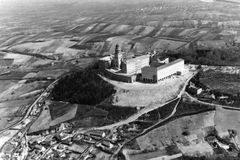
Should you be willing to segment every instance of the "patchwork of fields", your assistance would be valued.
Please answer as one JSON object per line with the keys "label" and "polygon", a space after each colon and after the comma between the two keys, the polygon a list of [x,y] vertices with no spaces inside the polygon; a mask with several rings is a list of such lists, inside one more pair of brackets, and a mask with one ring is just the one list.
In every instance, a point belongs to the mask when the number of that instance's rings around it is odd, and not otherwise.
{"label": "patchwork of fields", "polygon": [[[3,130],[15,124],[23,118],[27,112],[29,107],[46,88],[49,84],[61,77],[69,78],[72,71],[81,71],[101,57],[114,53],[117,43],[123,52],[130,52],[139,55],[149,52],[156,54],[154,58],[159,59],[167,56],[171,59],[184,58],[186,63],[213,65],[238,65],[240,58],[239,50],[240,44],[240,20],[239,3],[234,0],[218,0],[209,2],[198,0],[160,0],[147,1],[141,0],[135,1],[122,0],[124,5],[117,1],[107,0],[109,4],[74,1],[49,1],[45,4],[38,0],[33,4],[25,3],[13,5],[0,5],[0,129]],[[18,132],[26,129],[33,134],[44,133],[50,128],[57,128],[63,122],[69,122],[73,129],[99,127],[109,129],[111,136],[106,138],[117,148],[129,140],[126,148],[130,146],[136,154],[129,155],[128,159],[149,159],[175,152],[190,155],[198,153],[203,155],[215,153],[214,148],[206,141],[205,136],[214,129],[223,137],[228,134],[229,129],[238,131],[239,115],[237,111],[213,106],[190,102],[184,103],[181,98],[161,107],[156,107],[176,97],[188,79],[193,73],[191,72],[181,77],[172,77],[157,84],[144,84],[137,82],[133,84],[121,83],[107,79],[99,84],[90,81],[98,78],[102,80],[98,75],[94,77],[80,81],[83,76],[77,76],[67,81],[64,90],[60,86],[57,95],[66,94],[56,102],[49,90],[39,101],[29,116],[16,127],[0,135],[0,147]],[[213,89],[235,94],[239,99],[239,79],[238,74],[229,76],[225,74],[213,73],[209,70],[201,79],[207,86]],[[92,86],[104,86],[103,82],[107,84],[111,83],[114,92],[95,103],[92,102],[103,95],[107,88],[92,89]],[[95,159],[109,159],[110,154],[102,152],[99,148],[94,151]],[[89,149],[90,144],[81,146],[77,143],[68,148],[84,151]],[[121,143],[111,141],[116,129],[116,137]],[[82,92],[76,90],[84,86]],[[239,136],[237,135],[236,140],[239,144]],[[149,108],[154,110],[145,113]],[[91,89],[93,94],[88,94]],[[65,96],[65,102],[61,101]],[[172,113],[172,117],[166,120]],[[83,105],[84,100],[88,101]],[[239,100],[235,105],[239,105]]]}

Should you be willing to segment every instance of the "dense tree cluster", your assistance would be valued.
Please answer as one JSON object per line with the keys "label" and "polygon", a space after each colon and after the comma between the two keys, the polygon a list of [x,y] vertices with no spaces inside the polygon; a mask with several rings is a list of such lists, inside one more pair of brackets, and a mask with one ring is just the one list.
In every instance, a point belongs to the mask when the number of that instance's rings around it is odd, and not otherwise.
{"label": "dense tree cluster", "polygon": [[166,57],[170,57],[172,60],[180,58],[184,59],[186,63],[196,64],[209,65],[239,65],[240,63],[240,49],[238,48],[227,48],[221,49],[223,48],[219,49],[182,49],[181,51],[175,52],[169,51],[164,53],[163,56]]}
{"label": "dense tree cluster", "polygon": [[235,157],[230,155],[219,155],[219,156],[217,155],[208,157],[206,156],[189,156],[185,155],[178,159],[179,160],[238,160],[240,159],[239,157]]}
{"label": "dense tree cluster", "polygon": [[60,79],[59,83],[56,85],[52,91],[52,96],[54,100],[59,101],[65,101],[67,102],[80,104],[95,105],[101,102],[113,94],[115,91],[113,86],[105,81],[100,77],[98,75],[98,70],[95,64],[83,70],[74,72],[70,75],[65,76],[64,78]]}
{"label": "dense tree cluster", "polygon": [[181,152],[177,146],[178,145],[172,144],[169,146],[168,146],[165,148],[167,155],[172,155],[176,154],[181,153]]}

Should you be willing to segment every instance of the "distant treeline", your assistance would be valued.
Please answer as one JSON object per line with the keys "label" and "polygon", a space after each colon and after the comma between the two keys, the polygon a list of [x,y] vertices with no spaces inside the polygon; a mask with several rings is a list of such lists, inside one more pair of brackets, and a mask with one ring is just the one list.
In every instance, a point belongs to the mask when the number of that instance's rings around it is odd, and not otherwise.
{"label": "distant treeline", "polygon": [[230,48],[226,49],[182,49],[181,51],[175,52],[169,51],[165,52],[162,56],[165,58],[166,57],[170,57],[170,61],[172,58],[172,60],[176,59],[181,58],[185,60],[185,63],[195,64],[208,65],[240,65],[240,49],[236,48]]}
{"label": "distant treeline", "polygon": [[236,157],[230,155],[224,154],[220,154],[222,155],[214,155],[209,157],[205,156],[192,156],[194,157],[185,155],[182,157],[175,160],[239,160],[239,158],[240,160],[239,155]]}
{"label": "distant treeline", "polygon": [[83,70],[74,72],[70,75],[68,75],[61,79],[59,81],[52,91],[52,94],[53,100],[58,101],[63,101],[68,102],[73,104],[77,103],[78,104],[95,105],[101,102],[110,96],[114,93],[115,93],[114,86],[108,83],[98,76],[98,71],[97,64],[93,64],[95,65],[90,66]]}

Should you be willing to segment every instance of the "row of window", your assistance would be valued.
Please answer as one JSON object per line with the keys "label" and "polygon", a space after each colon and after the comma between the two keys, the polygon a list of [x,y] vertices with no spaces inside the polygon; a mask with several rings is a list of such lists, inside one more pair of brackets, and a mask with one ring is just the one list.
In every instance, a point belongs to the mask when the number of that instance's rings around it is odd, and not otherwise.
{"label": "row of window", "polygon": [[163,81],[163,80],[171,78],[173,75],[176,75],[176,73],[174,74],[172,74],[168,76],[161,79],[156,80],[158,79],[156,77],[154,74],[153,79],[143,78],[142,80],[145,82],[152,82]]}

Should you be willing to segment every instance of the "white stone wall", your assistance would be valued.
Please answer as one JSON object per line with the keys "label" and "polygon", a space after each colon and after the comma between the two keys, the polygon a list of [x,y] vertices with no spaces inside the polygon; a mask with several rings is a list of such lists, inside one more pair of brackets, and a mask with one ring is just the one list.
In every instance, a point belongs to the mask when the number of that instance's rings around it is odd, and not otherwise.
{"label": "white stone wall", "polygon": [[126,70],[127,74],[134,73],[139,71],[144,67],[149,65],[149,55],[143,55],[145,56],[141,56],[130,60],[126,62]]}
{"label": "white stone wall", "polygon": [[153,80],[154,75],[156,76],[157,80],[160,80],[177,73],[177,71],[186,69],[184,67],[184,61],[180,61],[180,62],[170,65],[161,69],[161,67],[164,67],[162,66],[157,68],[155,67],[146,67],[142,68],[142,76],[143,82],[145,79],[145,81],[149,80]]}
{"label": "white stone wall", "polygon": [[184,61],[180,61],[182,62],[177,62],[179,63],[174,64],[162,69],[159,69],[157,72],[157,77],[158,81],[160,79],[162,79],[171,75],[175,74],[176,72],[180,70],[184,70]]}

